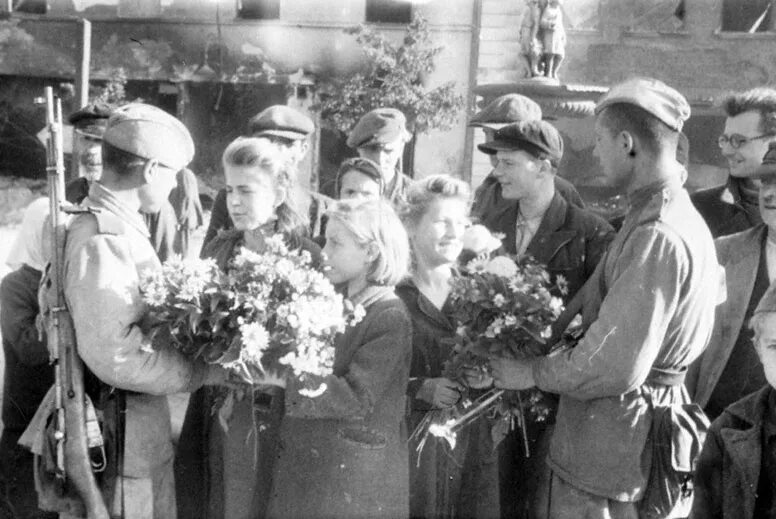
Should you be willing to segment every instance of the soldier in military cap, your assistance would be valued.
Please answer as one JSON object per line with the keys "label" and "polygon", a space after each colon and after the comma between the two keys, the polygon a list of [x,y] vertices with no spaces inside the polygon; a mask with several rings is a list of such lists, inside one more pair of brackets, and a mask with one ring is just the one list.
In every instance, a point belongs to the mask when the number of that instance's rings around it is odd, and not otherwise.
{"label": "soldier in military cap", "polygon": [[[542,112],[540,106],[530,98],[517,94],[506,94],[495,99],[472,117],[469,122],[470,127],[481,128],[487,140],[493,140],[496,131],[505,126],[516,122],[542,119]],[[500,184],[492,171],[475,191],[474,200],[471,212],[472,216],[484,220],[504,211],[514,204],[513,200],[506,199],[502,196]],[[578,207],[584,207],[584,202],[574,186],[562,177],[556,174],[554,181],[556,189],[566,201]],[[482,152],[487,154],[494,169],[497,167],[498,161],[496,154],[486,149],[479,148]]]}
{"label": "soldier in military cap", "polygon": [[193,391],[204,384],[224,382],[223,369],[192,361],[170,347],[154,348],[140,326],[146,310],[139,291],[139,276],[142,271],[160,268],[160,262],[150,242],[148,229],[139,212],[154,213],[166,202],[170,191],[176,184],[176,173],[187,165],[194,153],[194,144],[185,126],[165,111],[139,102],[118,108],[109,118],[102,145],[103,169],[100,179],[91,183],[88,196],[82,203],[96,211],[76,216],[69,225],[64,257],[64,290],[75,328],[79,354],[89,370],[99,382],[99,394],[92,394],[94,402],[105,402],[103,431],[106,436],[116,439],[110,459],[124,461],[120,466],[113,466],[103,480],[105,501],[114,515],[130,518],[170,518],[176,516],[171,425],[166,394]]}
{"label": "soldier in military cap", "polygon": [[[568,291],[564,299],[572,297],[592,274],[614,234],[612,227],[604,220],[590,211],[571,205],[560,193],[555,182],[558,164],[563,155],[563,139],[550,122],[534,119],[506,125],[495,132],[492,140],[478,146],[481,150],[497,158],[493,176],[499,184],[501,196],[510,202],[501,212],[492,211],[481,222],[492,231],[505,235],[504,248],[511,254],[528,254],[546,267],[554,280],[560,275],[567,281]],[[549,483],[549,472],[545,462],[551,429],[548,425],[554,417],[554,412],[547,421],[529,423],[525,432],[531,444],[530,456],[526,456],[520,432],[514,431],[501,443],[499,456],[501,509],[522,517],[532,517],[532,509],[540,506],[541,499],[537,495],[542,482]]]}
{"label": "soldier in military cap", "polygon": [[[655,79],[637,78],[613,86],[596,106],[596,147],[608,184],[629,194],[630,210],[595,273],[560,318],[562,323],[581,310],[586,331],[575,347],[533,361],[491,360],[496,386],[515,389],[536,388],[561,395],[548,460],[552,473],[548,507],[552,518],[636,517],[660,502],[654,499],[659,486],[665,483],[672,491],[680,491],[671,474],[656,469],[672,466],[671,455],[690,471],[693,449],[701,448],[696,442],[665,449],[672,441],[656,433],[685,427],[672,421],[673,413],[657,412],[657,405],[671,407],[679,415],[690,401],[683,384],[687,366],[698,357],[708,341],[718,295],[720,273],[710,232],[683,189],[684,170],[676,161],[677,141],[684,121],[690,116],[690,106],[680,93]],[[688,424],[687,436],[697,438],[700,433]],[[664,510],[654,517],[666,517],[670,510]]]}
{"label": "soldier in military cap", "polygon": [[751,172],[750,179],[756,179],[760,184],[759,195],[759,215],[763,222],[743,231],[717,238],[715,244],[719,262],[725,269],[727,298],[716,309],[714,326],[708,347],[690,369],[687,382],[688,391],[693,400],[703,407],[708,417],[713,420],[719,416],[727,406],[762,387],[766,382],[762,366],[753,347],[753,338],[748,328],[748,324],[758,303],[770,285],[776,278],[776,142],[770,144],[761,166]]}
{"label": "soldier in military cap", "polygon": [[[283,105],[273,105],[252,117],[248,123],[248,135],[266,139],[278,145],[296,169],[306,155],[309,149],[309,143],[307,139],[315,130],[314,123],[309,117],[290,107]],[[219,230],[228,230],[234,227],[228,212],[226,202],[226,190],[222,189],[218,193],[213,204],[210,222],[203,243],[203,249],[215,237]],[[330,201],[328,197],[319,193],[310,193],[308,211],[310,222],[308,233],[311,238],[316,238],[322,234],[323,216]]]}
{"label": "soldier in military cap", "polygon": [[384,197],[392,202],[396,202],[402,199],[411,179],[400,170],[400,163],[405,147],[411,136],[406,127],[406,118],[402,112],[393,108],[378,108],[367,113],[358,121],[348,136],[347,145],[351,148],[356,149],[360,157],[369,159],[380,165],[383,176],[384,186]]}

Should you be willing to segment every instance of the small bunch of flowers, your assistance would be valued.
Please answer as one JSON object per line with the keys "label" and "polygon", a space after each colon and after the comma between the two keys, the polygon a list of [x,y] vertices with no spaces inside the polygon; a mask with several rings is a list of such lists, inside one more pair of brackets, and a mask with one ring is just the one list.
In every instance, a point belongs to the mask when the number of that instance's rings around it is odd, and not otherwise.
{"label": "small bunch of flowers", "polygon": [[231,263],[226,274],[220,271],[212,260],[170,260],[159,270],[144,275],[141,281],[141,290],[152,320],[155,336],[191,357],[222,365],[244,382],[254,384],[272,379],[280,381],[287,375],[299,379],[312,396],[323,391],[319,379],[331,374],[334,360],[334,336],[363,317],[363,308],[356,308],[336,292],[332,284],[312,266],[309,252],[289,250],[281,235],[266,238],[266,252],[256,253],[242,248]]}
{"label": "small bunch of flowers", "polygon": [[[453,340],[453,355],[446,363],[444,376],[454,380],[466,381],[465,371],[478,370],[488,373],[490,357],[502,357],[520,359],[530,359],[547,353],[545,343],[552,333],[551,326],[563,310],[562,300],[556,294],[565,294],[567,290],[564,279],[560,278],[553,284],[545,268],[527,256],[515,257],[499,255],[478,254],[460,269],[460,275],[454,279],[450,296],[453,318],[459,325]],[[544,420],[549,413],[550,405],[542,392],[535,388],[524,391],[492,390],[473,403],[467,402],[470,407],[456,419],[434,424],[429,433],[449,440],[459,428],[486,413],[497,418],[492,436],[496,444],[515,426],[525,430],[526,414],[535,420]]]}

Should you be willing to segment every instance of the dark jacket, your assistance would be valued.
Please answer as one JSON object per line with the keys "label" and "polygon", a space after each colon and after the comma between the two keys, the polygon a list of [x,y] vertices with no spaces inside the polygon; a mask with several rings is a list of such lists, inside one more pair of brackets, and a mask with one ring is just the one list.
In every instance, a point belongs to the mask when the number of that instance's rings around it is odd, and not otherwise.
{"label": "dark jacket", "polygon": [[[695,519],[755,519],[755,507],[761,466],[763,427],[766,419],[773,420],[775,391],[770,385],[740,400],[727,408],[712,424],[697,464],[695,479],[695,494],[691,517]],[[771,481],[771,486],[776,486],[776,481]]]}
{"label": "dark jacket", "polygon": [[[176,492],[178,503],[178,518],[183,519],[209,518],[224,519],[249,517],[259,518],[264,516],[271,486],[273,463],[278,454],[278,430],[284,411],[284,397],[282,389],[275,387],[260,391],[234,402],[229,422],[229,431],[224,431],[213,409],[222,393],[218,388],[204,387],[193,393],[190,398],[176,451],[175,468]],[[225,271],[243,241],[243,231],[232,230],[221,232],[205,246],[202,256],[215,259],[218,266]],[[289,249],[299,249],[309,252],[314,266],[319,266],[321,258],[320,248],[309,239],[291,234],[284,234]]]}
{"label": "dark jacket", "polygon": [[[419,456],[417,449],[420,439],[410,441],[410,512],[412,517],[467,517],[498,518],[500,513],[499,503],[498,464],[490,434],[490,421],[484,415],[458,432],[456,448],[451,450],[444,440],[428,436]],[[431,408],[429,403],[416,398],[417,392],[426,379],[442,377],[445,362],[452,355],[452,344],[445,341],[455,335],[457,326],[444,309],[438,309],[422,294],[410,279],[397,286],[396,292],[405,304],[412,320],[412,360],[407,394],[409,432],[413,431]]]}
{"label": "dark jacket", "polygon": [[281,426],[282,446],[275,470],[268,514],[272,518],[353,518],[372,517],[399,518],[408,516],[408,453],[404,425],[405,399],[411,356],[411,323],[404,306],[391,287],[370,287],[365,301],[366,315],[356,326],[348,328],[336,341],[333,374],[324,379],[328,389],[322,394],[313,398],[302,396],[295,380],[290,380],[286,389],[286,415]]}
{"label": "dark jacket", "polygon": [[25,265],[17,270],[6,275],[0,284],[0,327],[5,363],[3,387],[2,412],[3,431],[0,440],[0,489],[14,506],[16,513],[32,517],[43,516],[43,512],[38,511],[37,498],[33,478],[33,455],[28,451],[16,444],[54,381],[54,370],[49,364],[49,356],[45,341],[39,341],[35,321],[39,311],[37,291],[42,272]]}
{"label": "dark jacket", "polygon": [[741,202],[741,198],[735,180],[731,178],[726,184],[702,190],[697,191],[691,195],[691,201],[709,227],[713,238],[741,232],[762,222],[759,213],[756,209],[748,211]]}
{"label": "dark jacket", "polygon": [[[540,225],[525,252],[545,266],[554,279],[560,274],[568,281],[568,297],[572,297],[593,272],[608,244],[614,238],[614,232],[611,226],[598,216],[589,211],[569,204],[556,189],[555,195]],[[502,233],[506,236],[503,241],[506,251],[515,254],[515,234],[519,203],[513,201],[510,205],[482,220],[483,224],[493,232]]]}

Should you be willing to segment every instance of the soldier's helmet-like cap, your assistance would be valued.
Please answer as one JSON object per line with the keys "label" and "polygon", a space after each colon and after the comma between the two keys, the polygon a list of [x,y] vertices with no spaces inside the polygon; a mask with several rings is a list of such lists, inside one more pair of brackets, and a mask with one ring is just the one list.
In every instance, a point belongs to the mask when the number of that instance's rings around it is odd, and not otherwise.
{"label": "soldier's helmet-like cap", "polygon": [[541,152],[545,153],[557,162],[562,158],[564,146],[562,137],[556,128],[548,122],[540,120],[532,120],[509,124],[496,131],[493,140],[477,145],[480,150],[488,154],[494,154],[498,151],[513,151],[522,150],[534,154]]}
{"label": "soldier's helmet-like cap", "polygon": [[497,129],[509,124],[521,121],[542,119],[542,112],[540,106],[533,100],[525,96],[518,94],[507,94],[497,98],[487,105],[479,112],[472,116],[469,122],[469,126]]}
{"label": "soldier's helmet-like cap", "polygon": [[389,143],[401,137],[405,142],[409,140],[410,135],[406,128],[406,117],[401,111],[391,108],[379,108],[369,112],[361,117],[352,130],[347,140],[347,145],[351,148],[356,148]]}
{"label": "soldier's helmet-like cap", "polygon": [[251,118],[248,123],[250,135],[257,137],[266,136],[274,136],[292,140],[299,140],[304,139],[309,135],[314,132],[315,128],[313,121],[307,116],[292,108],[284,105],[273,105],[264,110]]}
{"label": "soldier's helmet-like cap", "polygon": [[103,137],[104,141],[117,148],[145,159],[155,159],[161,164],[177,171],[189,164],[194,155],[194,144],[188,129],[177,119],[159,108],[141,103],[132,103],[118,108],[111,114]]}
{"label": "soldier's helmet-like cap", "polygon": [[95,140],[101,140],[107,126],[107,121],[113,110],[110,106],[104,103],[93,102],[74,112],[68,117],[68,121],[75,129],[79,133]]}
{"label": "soldier's helmet-like cap", "polygon": [[652,78],[633,78],[614,85],[598,102],[595,109],[596,115],[612,104],[623,103],[635,105],[641,108],[657,118],[676,131],[681,131],[684,123],[690,116],[690,105],[682,94],[660,81]]}
{"label": "soldier's helmet-like cap", "polygon": [[771,142],[768,149],[763,158],[761,165],[755,171],[754,176],[760,177],[776,175],[776,142]]}

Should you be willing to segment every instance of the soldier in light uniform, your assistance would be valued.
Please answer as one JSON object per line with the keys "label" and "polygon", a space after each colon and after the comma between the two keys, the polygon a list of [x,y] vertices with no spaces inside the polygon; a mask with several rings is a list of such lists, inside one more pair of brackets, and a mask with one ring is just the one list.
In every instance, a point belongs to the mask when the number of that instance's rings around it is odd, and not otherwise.
{"label": "soldier in light uniform", "polygon": [[[670,415],[658,410],[661,406],[676,405],[679,413],[690,400],[683,383],[687,367],[704,349],[711,333],[719,285],[720,273],[710,232],[683,189],[684,170],[676,160],[677,143],[683,122],[689,117],[690,105],[677,91],[654,79],[633,79],[612,87],[596,107],[596,148],[609,184],[628,193],[631,208],[596,272],[581,290],[582,314],[589,328],[575,347],[532,361],[495,360],[491,362],[497,386],[518,389],[534,387],[561,395],[548,461],[553,473],[547,509],[551,518],[638,518],[652,500],[643,500],[650,475],[661,456],[677,455],[682,461],[690,458],[692,445],[678,453],[666,448],[654,450],[653,419]],[[671,419],[666,429],[677,426]]]}
{"label": "soldier in light uniform", "polygon": [[223,382],[226,378],[222,369],[192,361],[166,345],[153,345],[140,326],[146,310],[139,291],[139,276],[148,269],[159,269],[160,263],[149,239],[149,231],[139,211],[154,212],[165,202],[176,181],[176,173],[188,164],[194,153],[193,141],[184,125],[164,111],[145,104],[130,104],[117,109],[110,117],[103,139],[103,171],[100,180],[91,183],[88,196],[81,204],[99,211],[76,216],[69,226],[65,250],[64,277],[65,297],[74,322],[79,354],[96,381],[91,392],[93,401],[102,404],[105,417],[103,432],[108,443],[115,446],[107,457],[119,462],[103,479],[103,493],[111,513],[124,518],[164,519],[176,516],[171,425],[166,394],[192,391],[205,384]]}

